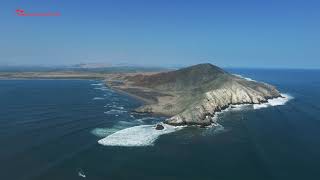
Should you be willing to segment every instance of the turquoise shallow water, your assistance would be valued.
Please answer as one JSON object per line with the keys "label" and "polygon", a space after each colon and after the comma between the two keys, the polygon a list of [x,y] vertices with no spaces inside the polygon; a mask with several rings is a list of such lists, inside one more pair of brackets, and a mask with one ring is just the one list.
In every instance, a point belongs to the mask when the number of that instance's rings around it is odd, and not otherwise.
{"label": "turquoise shallow water", "polygon": [[78,175],[80,171],[86,175],[86,179],[100,180],[101,179],[215,179],[219,180],[224,179],[320,179],[319,169],[320,165],[320,120],[319,116],[320,108],[320,71],[290,70],[228,69],[229,71],[276,85],[282,92],[290,94],[294,98],[282,106],[269,107],[256,110],[245,109],[223,113],[219,117],[220,127],[216,128],[202,129],[191,127],[160,136],[155,142],[153,146],[135,147],[121,147],[103,146],[97,143],[99,139],[114,132],[133,126],[154,124],[165,118],[146,115],[133,114],[129,111],[140,105],[140,102],[125,95],[116,93],[102,86],[99,81],[79,80],[0,80],[0,87],[0,179],[31,179],[35,180],[78,179],[85,179]]}

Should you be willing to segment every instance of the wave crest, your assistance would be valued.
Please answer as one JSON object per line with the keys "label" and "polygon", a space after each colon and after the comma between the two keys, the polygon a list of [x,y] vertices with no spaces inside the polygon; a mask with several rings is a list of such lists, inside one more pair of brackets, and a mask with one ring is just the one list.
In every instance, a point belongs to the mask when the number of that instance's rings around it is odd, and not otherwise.
{"label": "wave crest", "polygon": [[254,104],[253,107],[254,109],[258,109],[265,108],[272,106],[279,106],[284,105],[290,100],[294,98],[288,94],[281,94],[282,97],[275,98],[273,99],[269,99],[268,102],[260,104]]}
{"label": "wave crest", "polygon": [[103,100],[105,98],[101,97],[94,97],[93,100]]}

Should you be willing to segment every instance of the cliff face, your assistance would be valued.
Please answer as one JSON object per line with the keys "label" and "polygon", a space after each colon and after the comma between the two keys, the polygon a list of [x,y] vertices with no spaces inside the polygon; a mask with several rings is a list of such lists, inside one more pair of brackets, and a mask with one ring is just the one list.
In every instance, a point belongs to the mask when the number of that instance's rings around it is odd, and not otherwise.
{"label": "cliff face", "polygon": [[271,98],[275,98],[281,96],[279,92],[273,87],[269,85],[264,84],[256,83],[255,88],[250,87],[242,85],[240,80],[225,83],[221,88],[209,91],[203,94],[203,96],[194,102],[192,105],[185,109],[180,113],[166,120],[166,123],[174,125],[195,124],[209,125],[212,123],[211,120],[214,113],[228,107],[229,105],[236,104],[257,104],[265,102]]}
{"label": "cliff face", "polygon": [[212,124],[211,120],[214,113],[223,109],[232,104],[256,104],[265,102],[269,99],[281,96],[275,87],[261,82],[249,81],[240,77],[235,76],[211,64],[200,64],[178,70],[149,75],[141,75],[129,76],[125,78],[125,82],[126,86],[118,87],[122,90],[128,92],[128,88],[137,96],[143,97],[143,93],[148,94],[147,98],[151,96],[154,100],[137,109],[136,112],[144,112],[162,114],[171,117],[164,122],[173,125],[193,125],[191,124],[207,125]]}

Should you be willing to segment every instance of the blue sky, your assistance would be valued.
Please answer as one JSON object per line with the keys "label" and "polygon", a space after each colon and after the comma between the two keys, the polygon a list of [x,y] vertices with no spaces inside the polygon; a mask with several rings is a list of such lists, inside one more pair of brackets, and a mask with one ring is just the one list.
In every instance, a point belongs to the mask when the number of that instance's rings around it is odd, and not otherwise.
{"label": "blue sky", "polygon": [[[320,68],[320,2],[307,0],[270,0],[266,1],[230,0],[150,0],[146,1],[134,0],[77,0],[72,1],[64,0],[40,0],[0,2],[0,65],[57,65],[83,63],[107,63],[116,64],[123,63],[153,66],[168,66],[187,65],[208,62],[225,67],[300,68]],[[62,16],[54,17],[24,17],[16,16],[15,11],[18,7],[30,13],[51,12],[60,12]]]}

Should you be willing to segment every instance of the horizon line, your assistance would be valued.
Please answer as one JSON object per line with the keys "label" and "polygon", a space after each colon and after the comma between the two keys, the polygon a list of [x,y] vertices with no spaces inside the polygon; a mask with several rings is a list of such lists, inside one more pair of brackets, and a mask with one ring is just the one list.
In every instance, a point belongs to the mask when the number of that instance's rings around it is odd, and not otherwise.
{"label": "horizon line", "polygon": [[[77,65],[82,64],[86,64],[84,63],[77,63],[79,64],[61,65],[46,65],[42,64],[32,65],[0,65],[0,69],[4,69],[25,68],[39,68],[39,69],[43,68],[45,69],[56,68],[65,69],[63,68],[84,69],[98,69],[111,68],[126,67],[130,67],[135,68],[133,67],[142,68],[169,68],[167,69],[174,68],[182,68],[192,66],[197,64],[187,65],[170,65],[166,66],[160,65],[145,65],[133,64],[121,65],[117,64],[108,66],[100,67],[74,67]],[[269,67],[263,67],[259,66],[255,67],[237,66],[221,66],[210,63],[221,68],[226,69],[259,69],[263,70],[263,69],[267,70],[269,69],[290,70],[320,70],[320,67]],[[89,64],[95,64],[93,63],[86,63]],[[198,64],[202,64],[203,63],[198,63]]]}

